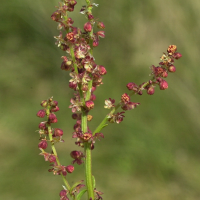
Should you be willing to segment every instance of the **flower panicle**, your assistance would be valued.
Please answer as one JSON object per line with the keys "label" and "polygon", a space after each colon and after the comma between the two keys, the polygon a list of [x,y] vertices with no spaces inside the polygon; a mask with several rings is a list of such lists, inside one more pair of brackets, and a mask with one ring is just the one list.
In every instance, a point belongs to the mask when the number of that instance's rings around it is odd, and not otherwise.
{"label": "flower panicle", "polygon": [[[127,89],[131,92],[129,96],[127,93],[122,94],[121,99],[121,101],[116,105],[114,105],[115,101],[116,100],[110,98],[105,100],[105,104],[104,108],[113,110],[107,115],[108,119],[109,122],[114,123],[112,122],[118,123],[122,122],[124,117],[124,111],[131,110],[137,107],[140,103],[131,102],[130,100],[130,96],[134,94],[142,95],[143,94],[143,90],[146,90],[148,95],[153,95],[155,92],[155,88],[157,84],[161,90],[165,90],[168,88],[168,84],[165,78],[167,78],[169,73],[173,73],[177,70],[176,69],[174,65],[174,62],[182,57],[181,53],[177,52],[177,46],[175,45],[170,45],[167,49],[167,53],[163,53],[163,54],[160,59],[161,61],[157,67],[156,68],[153,64],[150,68],[152,72],[150,75],[154,76],[150,80],[139,85],[135,84],[134,82],[130,82],[126,85]],[[119,108],[120,106],[122,110],[125,110],[122,112],[114,113],[118,107]]]}

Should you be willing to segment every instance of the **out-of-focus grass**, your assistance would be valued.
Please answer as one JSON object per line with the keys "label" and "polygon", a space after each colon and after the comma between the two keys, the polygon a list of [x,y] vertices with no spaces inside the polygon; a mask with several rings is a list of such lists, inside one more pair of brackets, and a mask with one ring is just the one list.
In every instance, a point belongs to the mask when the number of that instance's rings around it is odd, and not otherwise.
{"label": "out-of-focus grass", "polygon": [[[199,115],[200,110],[199,77],[200,73],[198,68],[200,61],[199,52],[200,40],[199,36],[200,28],[200,4],[199,0],[187,1],[158,0],[134,1],[109,1],[104,0],[95,2],[100,4],[99,8],[94,8],[94,15],[106,24],[106,38],[100,41],[100,46],[95,49],[96,63],[106,66],[108,73],[104,79],[104,84],[96,92],[97,99],[95,104],[94,119],[91,123],[91,130],[95,128],[107,112],[103,109],[104,100],[109,97],[119,99],[121,94],[127,91],[125,86],[129,82],[141,83],[149,79],[149,66],[157,64],[162,53],[169,44],[176,44],[183,57],[176,62],[177,72],[168,76],[169,90],[161,91],[157,88],[155,95],[134,96],[131,100],[142,103],[137,109],[127,112],[123,123],[116,125],[111,124],[104,131],[105,139],[97,143],[93,152],[93,170],[97,183],[97,189],[104,191],[104,199],[171,200],[196,200],[200,198],[200,177],[199,168],[200,164],[199,153],[200,130]],[[55,10],[54,6],[59,4],[55,1],[16,1],[2,1],[0,9],[0,16],[1,68],[0,79],[1,101],[0,100],[1,116],[0,124],[1,138],[0,152],[1,157],[0,186],[0,199],[13,200],[34,199],[59,199],[58,195],[62,184],[60,177],[54,176],[47,172],[49,166],[39,154],[37,147],[38,141],[37,127],[40,119],[36,118],[36,112],[40,109],[39,102],[53,95],[55,99],[59,101],[58,123],[55,127],[63,128],[65,143],[57,145],[61,161],[66,165],[71,163],[69,152],[77,148],[71,136],[73,124],[71,117],[71,112],[68,108],[69,100],[74,93],[68,87],[69,75],[60,70],[61,56],[63,52],[54,46],[54,35],[58,35],[55,22],[51,21],[50,16]],[[75,172],[68,176],[70,182],[84,179],[83,166],[75,166]],[[76,26],[81,26],[87,20],[77,11],[71,14]],[[85,1],[81,0],[77,5],[78,11]]]}

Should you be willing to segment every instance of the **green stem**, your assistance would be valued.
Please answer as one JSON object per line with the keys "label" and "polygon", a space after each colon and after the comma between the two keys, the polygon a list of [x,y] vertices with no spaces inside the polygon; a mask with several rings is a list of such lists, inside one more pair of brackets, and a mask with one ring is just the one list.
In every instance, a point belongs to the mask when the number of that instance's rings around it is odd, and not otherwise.
{"label": "green stem", "polygon": [[[85,170],[86,184],[88,192],[88,199],[92,198],[93,200],[94,198],[94,194],[92,182],[92,172],[91,155],[91,145],[90,143],[86,143],[84,144],[85,156]],[[82,130],[83,133],[87,132],[87,115],[85,111],[83,109],[82,112],[82,120],[81,124]]]}
{"label": "green stem", "polygon": [[92,170],[91,159],[92,161],[91,156],[91,145],[90,143],[86,143],[84,146],[85,150],[85,157],[86,155],[85,162],[85,170],[86,180],[86,184],[88,191],[88,200],[91,198],[93,199],[91,200],[94,200],[94,192],[92,180]]}
{"label": "green stem", "polygon": [[[91,150],[91,143],[86,143],[84,144],[85,156],[85,168],[86,184],[88,192],[88,200],[92,199],[93,200],[94,200],[94,191],[92,179],[92,167]],[[87,128],[87,113],[84,113],[86,112],[82,110],[82,132],[84,133],[88,131]],[[89,33],[90,39],[89,38],[90,52],[91,56],[93,56],[93,28],[92,31]],[[91,96],[92,83],[93,81],[92,79],[88,84],[88,90],[85,97],[85,101],[89,100]],[[91,2],[90,0],[86,0],[87,6],[87,10],[88,14],[92,14],[92,9]]]}
{"label": "green stem", "polygon": [[109,116],[113,114],[120,106],[120,101],[111,111],[110,113],[105,116],[105,117],[95,130],[93,133],[94,136],[95,134],[100,132],[105,125],[109,118]]}

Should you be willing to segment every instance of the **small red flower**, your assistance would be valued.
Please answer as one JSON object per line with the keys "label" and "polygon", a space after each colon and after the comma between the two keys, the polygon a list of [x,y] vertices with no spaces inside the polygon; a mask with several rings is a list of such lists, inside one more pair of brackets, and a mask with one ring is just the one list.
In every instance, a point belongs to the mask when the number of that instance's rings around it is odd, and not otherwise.
{"label": "small red flower", "polygon": [[89,100],[85,102],[85,104],[89,111],[90,110],[94,108],[94,102],[90,100]]}
{"label": "small red flower", "polygon": [[49,123],[57,123],[58,120],[57,119],[56,115],[54,113],[50,113],[49,118]]}
{"label": "small red flower", "polygon": [[44,140],[40,141],[40,143],[38,145],[38,147],[42,149],[46,149],[48,145],[47,141],[45,140]]}
{"label": "small red flower", "polygon": [[121,101],[126,104],[127,103],[130,101],[130,96],[126,93],[124,93],[121,97]]}
{"label": "small red flower", "polygon": [[43,100],[40,105],[43,107],[47,107],[47,104],[48,106],[47,100]]}
{"label": "small red flower", "polygon": [[99,67],[99,74],[101,75],[105,75],[107,72],[105,67],[101,65],[99,65],[98,69]]}
{"label": "small red flower", "polygon": [[59,111],[59,108],[60,107],[56,106],[52,108],[51,111],[51,112],[55,112]]}
{"label": "small red flower", "polygon": [[109,109],[116,106],[113,104],[115,103],[115,99],[108,98],[110,99],[105,100],[105,104],[104,108]]}
{"label": "small red flower", "polygon": [[177,46],[175,45],[169,45],[169,46],[167,50],[168,54],[171,55],[175,53],[177,49]]}
{"label": "small red flower", "polygon": [[74,166],[70,165],[69,165],[65,167],[67,172],[70,173],[72,173],[74,170]]}
{"label": "small red flower", "polygon": [[163,79],[160,83],[160,89],[163,90],[164,90],[168,88],[168,83],[164,80]]}
{"label": "small red flower", "polygon": [[136,83],[131,82],[126,85],[126,86],[128,89],[129,90],[137,91],[138,89],[138,85],[134,84]]}
{"label": "small red flower", "polygon": [[141,103],[139,103],[129,102],[125,104],[120,107],[124,110],[129,110],[133,109]]}
{"label": "small red flower", "polygon": [[103,31],[99,31],[95,34],[98,34],[96,35],[102,38],[105,38],[105,32]]}
{"label": "small red flower", "polygon": [[175,72],[176,70],[175,66],[174,65],[170,65],[172,66],[169,66],[168,71],[171,72]]}
{"label": "small red flower", "polygon": [[151,86],[147,88],[147,94],[152,95],[154,94],[155,90],[153,86]]}
{"label": "small red flower", "polygon": [[39,127],[38,125],[39,129],[45,130],[46,128],[46,122],[40,122]]}
{"label": "small red flower", "polygon": [[74,34],[73,32],[70,32],[66,34],[65,40],[67,40],[73,43],[74,41],[75,43],[75,39]]}
{"label": "small red flower", "polygon": [[80,151],[72,151],[70,154],[71,157],[74,158],[74,161],[72,162],[73,164],[76,163],[79,165],[83,163],[83,161],[81,160],[84,156],[82,152]]}
{"label": "small red flower", "polygon": [[94,19],[94,17],[91,13],[90,15],[89,13],[88,18],[90,20]]}
{"label": "small red flower", "polygon": [[84,30],[87,32],[91,32],[92,30],[92,26],[90,22],[86,22],[84,25]]}
{"label": "small red flower", "polygon": [[172,55],[175,59],[180,59],[182,56],[182,54],[177,52]]}
{"label": "small red flower", "polygon": [[76,0],[68,0],[68,2],[71,6],[75,6],[77,4]]}
{"label": "small red flower", "polygon": [[59,11],[55,11],[51,16],[51,17],[53,21],[57,21],[58,22],[61,18],[61,13]]}
{"label": "small red flower", "polygon": [[50,155],[48,159],[49,162],[52,163],[56,162],[56,156],[54,155]]}
{"label": "small red flower", "polygon": [[93,47],[97,47],[99,45],[99,41],[96,39],[97,40],[93,40]]}
{"label": "small red flower", "polygon": [[101,29],[105,29],[105,26],[103,22],[98,22],[97,27]]}
{"label": "small red flower", "polygon": [[59,128],[55,128],[54,130],[54,134],[55,138],[56,136],[60,136],[59,137],[63,135],[63,130]]}
{"label": "small red flower", "polygon": [[45,117],[46,113],[47,112],[43,109],[41,110],[39,110],[37,114],[38,117],[43,118]]}
{"label": "small red flower", "polygon": [[68,192],[65,190],[61,190],[59,194],[60,197],[66,196]]}
{"label": "small red flower", "polygon": [[92,134],[87,132],[83,134],[83,140],[86,141],[90,140],[92,138]]}

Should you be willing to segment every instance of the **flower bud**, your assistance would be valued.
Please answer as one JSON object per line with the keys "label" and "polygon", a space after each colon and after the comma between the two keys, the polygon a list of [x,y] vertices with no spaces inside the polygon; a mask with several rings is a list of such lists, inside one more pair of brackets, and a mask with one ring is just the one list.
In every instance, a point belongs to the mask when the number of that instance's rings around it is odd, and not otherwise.
{"label": "flower bud", "polygon": [[144,94],[143,93],[141,89],[137,94],[140,95]]}
{"label": "flower bud", "polygon": [[49,162],[52,163],[56,162],[56,156],[54,155],[50,155],[48,159]]}
{"label": "flower bud", "polygon": [[90,15],[89,13],[88,18],[90,20],[94,19],[94,17],[91,13]]}
{"label": "flower bud", "polygon": [[96,100],[96,96],[93,94],[91,94],[90,100],[92,101]]}
{"label": "flower bud", "polygon": [[177,52],[172,55],[175,59],[180,59],[182,56],[182,54]]}
{"label": "flower bud", "polygon": [[74,170],[74,166],[70,165],[69,165],[65,167],[67,172],[70,173],[72,173]]}
{"label": "flower bud", "polygon": [[83,157],[83,153],[80,151],[72,151],[70,154],[71,157],[75,159],[77,159]]}
{"label": "flower bud", "polygon": [[94,92],[96,89],[96,87],[92,86],[92,88],[91,92]]}
{"label": "flower bud", "polygon": [[92,26],[90,22],[86,22],[84,25],[84,30],[87,32],[91,32],[92,30]]}
{"label": "flower bud", "polygon": [[55,128],[54,130],[54,134],[55,136],[59,136],[59,137],[63,135],[63,130],[59,128]]}
{"label": "flower bud", "polygon": [[138,89],[138,87],[135,83],[131,82],[126,85],[126,86],[128,89],[129,90],[137,91]]}
{"label": "flower bud", "polygon": [[74,0],[68,0],[68,3],[72,6],[74,6],[78,3]]}
{"label": "flower bud", "polygon": [[101,29],[105,29],[105,26],[103,22],[98,22],[97,27]]}
{"label": "flower bud", "polygon": [[162,77],[165,78],[168,76],[167,70],[163,70]]}
{"label": "flower bud", "polygon": [[43,100],[40,105],[41,105],[41,106],[46,108],[48,104],[47,105],[47,100]]}
{"label": "flower bud", "polygon": [[46,140],[44,140],[40,141],[40,143],[38,144],[38,148],[45,149],[47,148],[48,144]]}
{"label": "flower bud", "polygon": [[40,122],[39,127],[39,129],[45,130],[46,128],[46,122]]}
{"label": "flower bud", "polygon": [[51,111],[51,112],[55,112],[59,111],[59,108],[60,107],[56,106],[52,108]]}
{"label": "flower bud", "polygon": [[72,68],[71,67],[72,62],[70,61],[63,61],[61,65],[61,69],[67,71],[68,71]]}
{"label": "flower bud", "polygon": [[147,94],[152,95],[154,94],[155,90],[153,86],[149,86],[151,87],[148,87],[147,92]]}
{"label": "flower bud", "polygon": [[67,20],[67,22],[66,22],[68,26],[70,26],[75,22],[72,20],[73,19],[69,17]]}
{"label": "flower bud", "polygon": [[58,101],[55,101],[55,100],[51,102],[51,106],[52,106],[56,107],[58,105]]}
{"label": "flower bud", "polygon": [[105,75],[107,72],[104,66],[100,65],[99,66],[99,71],[100,75]]}
{"label": "flower bud", "polygon": [[76,90],[77,86],[77,84],[73,82],[69,82],[69,87],[72,89]]}
{"label": "flower bud", "polygon": [[43,109],[41,110],[39,110],[37,114],[38,117],[43,118],[45,117],[46,113],[47,112]]}
{"label": "flower bud", "polygon": [[72,119],[77,119],[78,118],[78,114],[77,113],[73,113],[72,115]]}
{"label": "flower bud", "polygon": [[93,40],[93,47],[97,47],[99,45],[99,41],[97,40]]}
{"label": "flower bud", "polygon": [[163,81],[164,80],[160,77],[159,77],[155,80],[159,82],[159,83]]}
{"label": "flower bud", "polygon": [[50,113],[49,118],[49,123],[56,123],[58,121],[56,115],[52,113]]}
{"label": "flower bud", "polygon": [[59,11],[55,11],[51,16],[51,17],[53,21],[57,21],[58,22],[61,18],[61,13]]}
{"label": "flower bud", "polygon": [[74,11],[74,6],[69,4],[67,7],[67,11],[72,12]]}
{"label": "flower bud", "polygon": [[67,191],[65,190],[61,190],[59,194],[60,197],[63,197],[67,195]]}
{"label": "flower bud", "polygon": [[172,66],[169,66],[168,71],[171,72],[175,72],[176,70],[175,66],[174,65],[170,65]]}
{"label": "flower bud", "polygon": [[160,83],[160,89],[163,90],[164,90],[168,88],[168,83],[164,80],[163,79]]}

